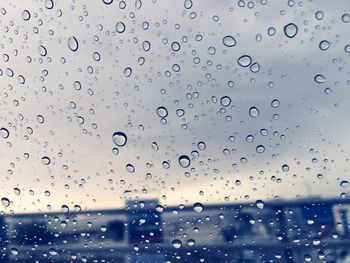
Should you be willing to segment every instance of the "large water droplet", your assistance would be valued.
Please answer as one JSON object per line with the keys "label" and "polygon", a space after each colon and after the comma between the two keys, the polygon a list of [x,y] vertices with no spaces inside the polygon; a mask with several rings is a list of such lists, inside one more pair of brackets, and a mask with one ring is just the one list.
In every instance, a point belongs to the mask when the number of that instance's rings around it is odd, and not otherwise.
{"label": "large water droplet", "polygon": [[229,35],[228,35],[224,37],[223,40],[223,44],[228,47],[232,47],[236,45],[236,41],[234,37]]}
{"label": "large water droplet", "polygon": [[79,46],[78,41],[74,36],[70,36],[68,39],[68,41],[67,41],[69,49],[74,52],[78,50]]}
{"label": "large water droplet", "polygon": [[250,117],[257,118],[259,116],[259,112],[258,108],[254,107],[251,107],[249,110],[249,115]]}
{"label": "large water droplet", "polygon": [[323,83],[327,80],[326,79],[323,75],[319,74],[318,74],[314,76],[314,80],[315,82],[321,84],[319,83]]}
{"label": "large water droplet", "polygon": [[263,209],[265,204],[264,203],[262,200],[257,200],[256,203],[255,202],[257,208],[262,209]]}
{"label": "large water droplet", "polygon": [[8,198],[4,197],[1,199],[1,202],[4,207],[8,207],[10,204],[10,200]]}
{"label": "large water droplet", "polygon": [[23,10],[22,15],[22,19],[26,21],[30,20],[31,16],[30,12],[27,10]]}
{"label": "large water droplet", "polygon": [[223,96],[220,100],[221,105],[225,107],[229,106],[231,102],[231,98],[227,96]]}
{"label": "large water droplet", "polygon": [[116,27],[116,31],[119,33],[123,33],[125,30],[125,24],[123,22],[119,21],[118,23],[117,21]]}
{"label": "large water droplet", "polygon": [[1,128],[0,131],[0,136],[5,139],[9,137],[9,131],[5,128]]}
{"label": "large water droplet", "polygon": [[326,40],[324,40],[319,43],[319,48],[323,51],[327,50],[330,46],[330,42]]}
{"label": "large water droplet", "polygon": [[52,0],[45,0],[45,7],[48,9],[52,9],[54,6],[54,4]]}
{"label": "large water droplet", "polygon": [[181,155],[178,160],[181,167],[185,168],[189,167],[191,163],[190,158],[186,155]]}
{"label": "large water droplet", "polygon": [[285,34],[288,38],[292,38],[295,37],[298,31],[298,27],[293,23],[291,23],[287,24],[284,28],[284,32]]}
{"label": "large water droplet", "polygon": [[197,213],[202,213],[204,209],[204,206],[200,203],[198,202],[193,205],[193,210]]}
{"label": "large water droplet", "polygon": [[262,145],[258,145],[256,148],[256,152],[259,153],[263,153],[265,151],[265,147]]}
{"label": "large water droplet", "polygon": [[46,56],[47,55],[47,51],[45,47],[41,45],[40,45],[38,49],[38,53],[42,56]]}
{"label": "large water droplet", "polygon": [[251,65],[252,61],[252,58],[248,55],[244,55],[240,57],[239,57],[237,61],[239,65],[243,67],[247,67]]}
{"label": "large water droplet", "polygon": [[51,162],[50,158],[46,156],[42,157],[41,160],[42,164],[47,165],[49,165]]}
{"label": "large water droplet", "polygon": [[180,240],[176,239],[175,238],[172,242],[172,246],[177,249],[181,248],[182,244],[182,242]]}
{"label": "large water droplet", "polygon": [[340,186],[343,188],[348,187],[349,186],[349,182],[346,180],[344,180],[340,182]]}
{"label": "large water droplet", "polygon": [[157,108],[156,112],[159,117],[164,118],[168,116],[168,112],[166,108],[162,106]]}
{"label": "large water droplet", "polygon": [[290,168],[289,167],[287,164],[283,164],[285,165],[282,165],[282,171],[284,172],[288,172]]}
{"label": "large water droplet", "polygon": [[130,173],[136,172],[135,171],[135,169],[133,165],[131,164],[127,164],[126,166],[126,170]]}
{"label": "large water droplet", "polygon": [[17,254],[19,253],[17,248],[13,247],[10,249],[11,254],[15,256],[19,255]]}
{"label": "large water droplet", "polygon": [[118,146],[121,147],[125,146],[127,142],[127,137],[125,133],[121,132],[115,132],[112,137],[113,142]]}

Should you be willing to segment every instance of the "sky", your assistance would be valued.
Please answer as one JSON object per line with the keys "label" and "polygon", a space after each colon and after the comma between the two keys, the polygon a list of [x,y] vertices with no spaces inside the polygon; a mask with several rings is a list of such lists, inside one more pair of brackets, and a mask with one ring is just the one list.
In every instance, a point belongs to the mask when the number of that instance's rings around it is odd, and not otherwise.
{"label": "sky", "polygon": [[[190,205],[196,202],[211,203],[253,202],[259,200],[338,197],[348,192],[349,140],[350,40],[350,11],[346,1],[209,1],[115,1],[10,1],[5,0],[0,3],[1,88],[0,93],[0,159],[2,211],[8,213],[57,211],[64,204],[73,209],[76,204],[85,210],[123,207],[126,198],[158,198],[161,203],[169,205]],[[181,155],[189,158],[180,163]],[[127,137],[112,137],[116,133]]]}

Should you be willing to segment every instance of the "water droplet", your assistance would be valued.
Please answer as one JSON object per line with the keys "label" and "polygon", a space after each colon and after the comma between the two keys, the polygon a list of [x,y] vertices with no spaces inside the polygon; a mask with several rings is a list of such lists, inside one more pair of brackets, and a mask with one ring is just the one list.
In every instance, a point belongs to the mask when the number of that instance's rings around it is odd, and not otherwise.
{"label": "water droplet", "polygon": [[112,0],[102,0],[104,4],[109,5],[114,1]]}
{"label": "water droplet", "polygon": [[308,254],[305,254],[304,256],[304,260],[307,262],[311,262],[312,261],[312,257]]}
{"label": "water droplet", "polygon": [[254,73],[257,73],[260,69],[260,65],[257,63],[253,63],[250,67],[250,71]]}
{"label": "water droplet", "polygon": [[271,106],[273,108],[278,108],[280,105],[280,101],[278,99],[274,99],[273,101],[272,99]]}
{"label": "water droplet", "polygon": [[55,256],[59,254],[58,253],[56,249],[52,248],[49,249],[49,253],[51,256]]}
{"label": "water droplet", "polygon": [[223,96],[220,100],[221,105],[225,107],[229,106],[231,102],[231,98],[227,96]]}
{"label": "water droplet", "polygon": [[288,172],[290,168],[289,167],[287,164],[283,164],[285,165],[282,165],[282,171],[284,172]]}
{"label": "water droplet", "polygon": [[177,249],[181,248],[182,244],[182,242],[180,240],[176,239],[175,238],[172,242],[172,246]]}
{"label": "water droplet", "polygon": [[81,207],[78,205],[74,205],[74,211],[76,212],[80,212],[81,211]]}
{"label": "water droplet", "polygon": [[223,44],[228,47],[232,47],[236,45],[236,39],[232,36],[228,35],[224,37],[223,40]]}
{"label": "water droplet", "polygon": [[341,18],[342,22],[347,23],[350,21],[350,14],[346,13],[344,14],[343,14]]}
{"label": "water droplet", "polygon": [[150,50],[151,46],[150,42],[148,41],[144,41],[142,44],[143,50],[146,51],[146,52]]}
{"label": "water droplet", "polygon": [[190,247],[194,246],[195,244],[195,240],[194,239],[190,239],[187,241],[187,245]]}
{"label": "water droplet", "polygon": [[125,133],[121,132],[115,132],[112,137],[112,139],[114,143],[115,144],[120,147],[122,147],[126,145],[127,141],[127,137]]}
{"label": "water droplet", "polygon": [[123,33],[125,30],[125,24],[123,22],[119,21],[118,23],[117,21],[116,27],[116,31],[119,33]]}
{"label": "water droplet", "polygon": [[324,76],[320,74],[318,74],[314,76],[314,80],[315,82],[321,84],[319,83],[324,83],[326,80]]}
{"label": "water droplet", "polygon": [[9,131],[5,128],[1,128],[0,131],[0,136],[5,139],[9,137]]}
{"label": "water droplet", "polygon": [[292,38],[295,37],[298,31],[298,27],[293,23],[291,23],[287,24],[284,28],[284,32],[285,34],[288,38]]}
{"label": "water droplet", "polygon": [[21,190],[18,188],[14,188],[13,191],[14,189],[14,193],[17,197],[18,196],[21,194]]}
{"label": "water droplet", "polygon": [[251,65],[252,61],[252,58],[248,55],[244,55],[240,57],[239,57],[237,61],[239,65],[243,67],[247,67]]}
{"label": "water droplet", "polygon": [[256,148],[256,152],[259,153],[263,153],[265,151],[265,147],[262,145],[258,145]]}
{"label": "water droplet", "polygon": [[171,45],[171,49],[176,52],[180,50],[181,46],[178,42],[173,42]]}
{"label": "water droplet", "polygon": [[152,150],[157,151],[159,150],[159,147],[157,143],[156,142],[152,142],[151,146]]}
{"label": "water droplet", "polygon": [[186,9],[190,9],[193,5],[192,0],[185,0],[184,2],[184,6]]}
{"label": "water droplet", "polygon": [[340,186],[343,188],[348,187],[349,186],[349,182],[346,180],[344,180],[340,182]]}
{"label": "water droplet", "polygon": [[47,55],[47,51],[45,47],[41,45],[40,45],[38,49],[38,53],[42,56],[46,56]]}
{"label": "water droplet", "polygon": [[315,18],[318,20],[322,20],[324,16],[324,13],[321,11],[317,11],[315,14]]}
{"label": "water droplet", "polygon": [[202,150],[202,151],[206,149],[206,144],[202,141],[200,141],[200,143],[199,141],[197,145],[198,149]]}
{"label": "water droplet", "polygon": [[255,118],[259,116],[259,112],[258,108],[254,107],[251,107],[249,110],[249,116]]}
{"label": "water droplet", "polygon": [[257,208],[262,209],[263,209],[265,204],[264,203],[262,200],[257,200],[255,203]]}
{"label": "water droplet", "polygon": [[182,168],[186,168],[190,166],[191,162],[189,157],[186,155],[181,155],[178,160],[180,165]]}
{"label": "water droplet", "polygon": [[69,207],[66,205],[62,205],[61,207],[61,211],[64,213],[68,213],[69,211]]}
{"label": "water droplet", "polygon": [[130,173],[136,172],[135,171],[135,169],[133,165],[131,164],[127,164],[126,166],[126,170]]}
{"label": "water droplet", "polygon": [[1,201],[2,205],[6,208],[7,207],[10,205],[10,200],[8,198],[4,197],[1,199]]}
{"label": "water droplet", "polygon": [[67,43],[70,50],[74,52],[78,50],[79,46],[78,41],[74,36],[70,36],[68,39]]}
{"label": "water droplet", "polygon": [[197,213],[202,213],[203,209],[204,211],[204,206],[200,203],[198,202],[193,205],[193,210]]}
{"label": "water droplet", "polygon": [[319,48],[323,51],[327,50],[330,46],[330,42],[326,40],[324,40],[319,43]]}
{"label": "water droplet", "polygon": [[47,165],[49,165],[51,162],[50,158],[46,156],[42,157],[41,160],[42,164]]}
{"label": "water droplet", "polygon": [[31,16],[30,12],[27,10],[23,10],[22,15],[22,19],[26,21],[30,20]]}
{"label": "water droplet", "polygon": [[45,0],[45,7],[48,9],[52,9],[54,6],[54,4],[52,0]]}
{"label": "water droplet", "polygon": [[17,254],[19,253],[17,248],[13,247],[10,249],[11,254],[15,256],[19,255]]}
{"label": "water droplet", "polygon": [[139,10],[142,6],[142,1],[140,0],[136,0],[135,3],[135,8]]}
{"label": "water droplet", "polygon": [[124,73],[125,77],[130,77],[132,73],[132,69],[129,67],[128,67],[124,69]]}
{"label": "water droplet", "polygon": [[157,108],[156,112],[159,117],[164,118],[168,116],[168,112],[166,108],[162,106]]}

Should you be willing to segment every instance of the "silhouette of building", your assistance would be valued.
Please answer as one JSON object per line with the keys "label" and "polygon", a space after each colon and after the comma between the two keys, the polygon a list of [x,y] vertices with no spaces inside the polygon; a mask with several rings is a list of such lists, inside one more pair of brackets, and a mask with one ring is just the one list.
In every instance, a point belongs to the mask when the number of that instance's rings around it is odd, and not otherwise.
{"label": "silhouette of building", "polygon": [[350,199],[309,200],[288,201],[279,200],[262,203],[252,203],[205,205],[202,212],[186,206],[172,207],[162,207],[157,200],[129,200],[124,209],[96,211],[7,215],[1,218],[0,240],[3,247],[0,262],[116,262],[120,263],[139,262],[240,262],[251,263],[274,262],[349,262],[348,252],[350,245],[348,214],[350,210]]}

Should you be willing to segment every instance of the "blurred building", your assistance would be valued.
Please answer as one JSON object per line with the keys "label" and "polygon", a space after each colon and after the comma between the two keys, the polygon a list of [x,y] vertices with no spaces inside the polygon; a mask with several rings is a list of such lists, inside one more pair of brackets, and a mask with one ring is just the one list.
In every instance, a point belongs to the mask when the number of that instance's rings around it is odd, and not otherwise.
{"label": "blurred building", "polygon": [[198,208],[181,206],[177,207],[163,207],[155,200],[129,200],[124,209],[114,210],[59,213],[25,214],[3,216],[0,222],[2,226],[0,234],[2,249],[0,262],[116,262],[120,263],[143,262],[240,262],[251,263],[274,262],[349,262],[350,235],[348,218],[350,209],[350,200],[343,199],[315,200],[278,201],[222,205],[209,205]]}

